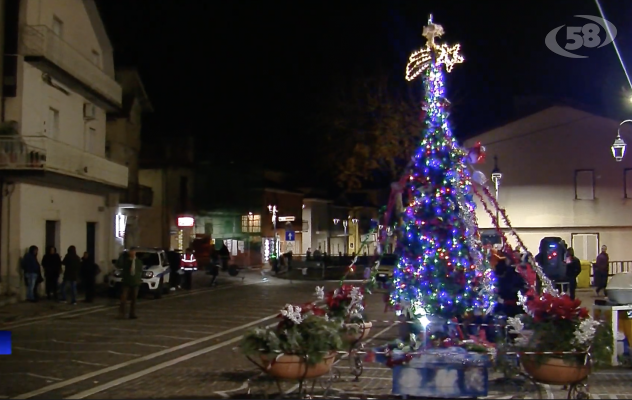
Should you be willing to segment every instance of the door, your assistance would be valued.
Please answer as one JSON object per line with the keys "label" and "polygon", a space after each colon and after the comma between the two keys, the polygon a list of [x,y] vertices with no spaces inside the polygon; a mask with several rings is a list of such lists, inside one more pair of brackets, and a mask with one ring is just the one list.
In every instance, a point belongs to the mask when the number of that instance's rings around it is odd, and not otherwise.
{"label": "door", "polygon": [[594,261],[599,253],[599,233],[583,233],[581,234],[571,234],[571,245],[575,252],[575,256],[581,260]]}
{"label": "door", "polygon": [[86,236],[87,240],[86,245],[86,250],[95,260],[97,259],[96,254],[96,233],[97,223],[93,222],[87,222],[86,229]]}
{"label": "door", "polygon": [[47,220],[45,224],[45,247],[54,246],[59,253],[59,221]]}

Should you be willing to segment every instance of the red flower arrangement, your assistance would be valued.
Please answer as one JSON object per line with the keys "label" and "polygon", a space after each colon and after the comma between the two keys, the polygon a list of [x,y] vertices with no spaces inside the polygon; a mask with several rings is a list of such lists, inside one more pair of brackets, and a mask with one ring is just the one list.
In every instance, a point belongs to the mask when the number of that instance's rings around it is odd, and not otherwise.
{"label": "red flower arrangement", "polygon": [[362,320],[362,313],[364,309],[364,289],[359,287],[345,284],[338,288],[325,294],[325,299],[328,309],[328,315],[332,318],[339,318],[349,323],[351,319],[358,320]]}
{"label": "red flower arrangement", "polygon": [[581,301],[577,299],[573,300],[567,295],[563,295],[558,297],[548,293],[539,297],[535,297],[527,301],[526,305],[533,318],[533,323],[555,320],[559,320],[580,321],[586,319],[589,315],[588,309],[581,307]]}

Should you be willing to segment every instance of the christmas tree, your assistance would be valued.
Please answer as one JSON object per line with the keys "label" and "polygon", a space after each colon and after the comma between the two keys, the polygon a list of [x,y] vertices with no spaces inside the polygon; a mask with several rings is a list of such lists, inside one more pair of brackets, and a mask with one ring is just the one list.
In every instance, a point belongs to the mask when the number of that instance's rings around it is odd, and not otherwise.
{"label": "christmas tree", "polygon": [[400,259],[394,275],[390,302],[401,310],[408,310],[417,315],[432,315],[446,319],[463,316],[475,310],[488,310],[491,306],[489,295],[493,289],[487,287],[490,278],[479,241],[475,217],[470,174],[467,168],[468,153],[459,147],[450,130],[447,109],[449,104],[444,94],[444,70],[449,73],[457,63],[463,63],[463,58],[459,53],[460,45],[437,44],[435,39],[441,37],[444,32],[442,26],[432,23],[432,16],[422,34],[427,40],[426,46],[410,56],[405,77],[410,81],[422,75],[425,94],[423,107],[425,123],[422,142],[414,157],[407,181],[407,193],[409,198],[405,200],[400,226],[397,249]]}

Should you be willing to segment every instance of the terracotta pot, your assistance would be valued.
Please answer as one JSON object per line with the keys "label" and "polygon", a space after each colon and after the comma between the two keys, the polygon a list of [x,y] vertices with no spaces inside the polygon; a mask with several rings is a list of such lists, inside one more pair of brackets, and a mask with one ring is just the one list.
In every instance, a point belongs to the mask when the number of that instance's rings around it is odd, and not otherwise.
{"label": "terracotta pot", "polygon": [[582,358],[577,356],[555,357],[548,357],[543,363],[539,363],[532,355],[522,355],[520,358],[522,365],[527,373],[535,380],[540,383],[555,385],[565,385],[581,381],[589,376],[590,370],[590,364],[584,365]]}
{"label": "terracotta pot", "polygon": [[302,357],[291,355],[285,355],[275,358],[271,355],[260,354],[261,359],[266,367],[266,373],[276,378],[292,380],[309,379],[317,378],[326,374],[329,372],[335,360],[336,353],[331,353],[320,362],[313,365],[307,365]]}
{"label": "terracotta pot", "polygon": [[357,342],[366,339],[372,327],[372,322],[365,322],[357,324],[355,323],[345,324],[345,328],[353,327],[356,333],[347,333],[343,335],[343,341],[350,343]]}

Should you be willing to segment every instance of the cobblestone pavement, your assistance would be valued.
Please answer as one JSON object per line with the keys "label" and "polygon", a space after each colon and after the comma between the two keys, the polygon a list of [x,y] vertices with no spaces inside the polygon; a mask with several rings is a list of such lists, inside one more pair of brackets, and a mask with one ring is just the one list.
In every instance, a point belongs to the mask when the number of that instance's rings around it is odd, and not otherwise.
{"label": "cobblestone pavement", "polygon": [[[0,330],[12,330],[14,355],[0,357],[0,398],[96,399],[135,398],[227,398],[247,391],[272,393],[278,390],[269,382],[258,382],[259,370],[234,349],[242,333],[251,326],[272,324],[279,309],[287,302],[301,303],[312,299],[314,283],[272,279],[264,284],[257,273],[245,273],[242,279],[226,280],[216,288],[203,287],[204,278],[197,278],[195,291],[173,293],[159,300],[142,300],[139,304],[139,320],[117,320],[115,300],[101,299],[91,306],[48,305],[44,303],[15,305],[0,311],[10,319],[0,323]],[[343,359],[335,366],[341,377],[332,385],[333,392],[350,396],[384,396],[391,392],[391,370],[382,365],[365,363],[363,374],[357,382],[352,378],[350,360]],[[593,373],[589,384],[593,398],[632,398],[632,370],[620,370]],[[398,327],[391,313],[384,313],[381,294],[368,297],[367,311],[375,321],[367,347],[387,342],[397,337]],[[540,395],[534,390],[523,390],[515,386],[494,384],[490,386],[489,398],[566,398],[567,393],[558,387],[543,387]],[[288,393],[298,388],[294,383],[284,383],[281,388]]]}

